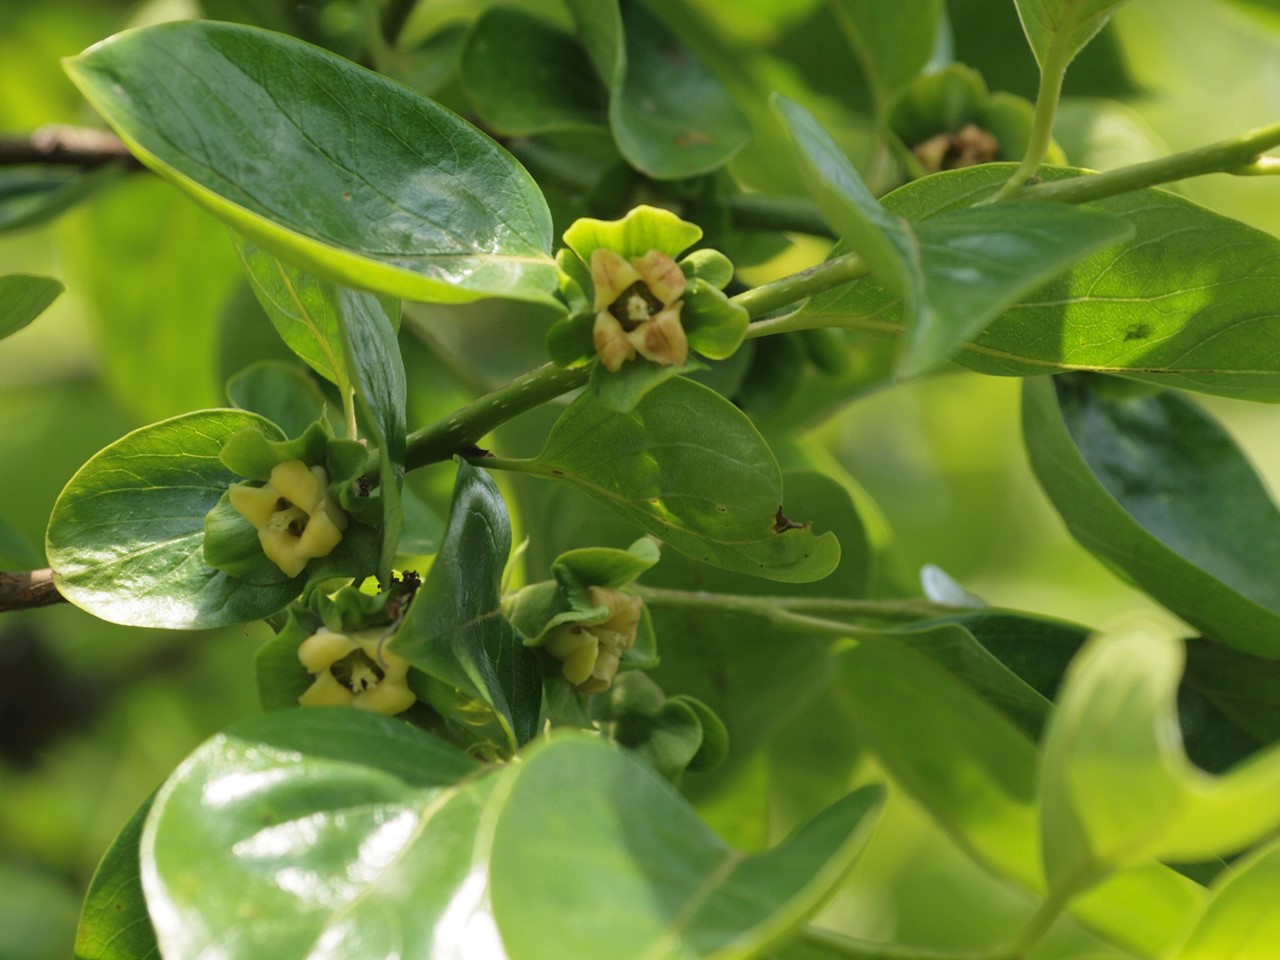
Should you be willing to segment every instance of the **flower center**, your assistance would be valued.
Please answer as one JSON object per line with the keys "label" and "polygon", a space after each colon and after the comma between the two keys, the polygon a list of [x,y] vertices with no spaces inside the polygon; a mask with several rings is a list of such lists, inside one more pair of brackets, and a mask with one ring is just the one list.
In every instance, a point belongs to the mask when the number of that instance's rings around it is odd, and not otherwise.
{"label": "flower center", "polygon": [[622,293],[607,310],[623,325],[624,330],[629,332],[663,309],[663,305],[653,293],[644,281],[637,281]]}
{"label": "flower center", "polygon": [[354,693],[358,693],[373,689],[383,680],[385,673],[372,658],[361,649],[357,649],[332,664],[329,669],[336,680]]}

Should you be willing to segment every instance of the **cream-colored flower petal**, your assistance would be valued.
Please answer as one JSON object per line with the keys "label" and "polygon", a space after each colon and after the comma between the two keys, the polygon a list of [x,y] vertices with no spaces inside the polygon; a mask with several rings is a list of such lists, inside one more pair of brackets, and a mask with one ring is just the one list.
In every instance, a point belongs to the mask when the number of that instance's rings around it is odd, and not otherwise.
{"label": "cream-colored flower petal", "polygon": [[381,627],[375,627],[361,632],[355,637],[364,653],[384,671],[384,681],[393,683],[406,678],[410,666],[409,662],[402,657],[388,649],[383,641],[387,631]]}
{"label": "cream-colored flower petal", "polygon": [[656,314],[627,335],[627,339],[642,356],[661,365],[684,365],[688,356],[688,341],[680,320],[682,302],[678,302]]}
{"label": "cream-colored flower petal", "polygon": [[593,310],[599,311],[613,304],[624,291],[642,279],[633,265],[615,251],[604,248],[598,248],[592,252],[590,267],[592,280],[594,287],[594,303]]}
{"label": "cream-colored flower petal", "polygon": [[283,573],[290,578],[298,576],[306,565],[308,559],[299,552],[296,538],[286,532],[277,531],[267,528],[259,531],[259,541],[265,555],[280,568]]}
{"label": "cream-colored flower petal", "polygon": [[593,345],[604,367],[611,372],[617,372],[625,362],[636,356],[636,349],[619,321],[607,310],[602,310],[597,313],[593,329]]}
{"label": "cream-colored flower petal", "polygon": [[642,614],[643,602],[640,597],[626,593],[616,588],[591,585],[588,589],[588,600],[594,606],[605,606],[609,612],[607,618],[598,625],[603,629],[616,632],[630,638],[632,643]]}
{"label": "cream-colored flower petal", "polygon": [[631,262],[650,291],[665,307],[669,307],[682,297],[687,284],[684,274],[674,259],[661,251],[652,249],[641,257],[632,258]]}
{"label": "cream-colored flower petal", "polygon": [[301,643],[297,652],[298,659],[309,673],[317,674],[325,670],[358,648],[356,642],[347,635],[322,628]]}
{"label": "cream-colored flower petal", "polygon": [[271,485],[255,487],[245,483],[238,483],[230,486],[228,492],[231,506],[257,529],[261,529],[267,525],[275,512],[280,495]]}
{"label": "cream-colored flower petal", "polygon": [[400,713],[412,706],[416,699],[415,694],[403,683],[392,683],[384,681],[376,686],[353,696],[352,703],[355,708],[390,716]]}
{"label": "cream-colored flower petal", "polygon": [[584,630],[582,635],[584,641],[564,660],[562,670],[564,676],[576,686],[582,684],[590,678],[599,652],[599,644],[594,635]]}
{"label": "cream-colored flower petal", "polygon": [[577,623],[561,624],[554,630],[548,639],[544,647],[550,655],[560,660],[564,660],[574,653],[590,636],[583,626]]}
{"label": "cream-colored flower petal", "polygon": [[339,505],[335,498],[327,494],[312,514],[326,514],[332,521],[339,531],[345,532],[349,524],[349,519],[347,514]]}
{"label": "cream-colored flower petal", "polygon": [[620,666],[620,653],[607,649],[602,642],[597,658],[592,667],[590,677],[578,685],[578,689],[584,693],[598,693],[606,691],[610,688]]}
{"label": "cream-colored flower petal", "polygon": [[342,539],[343,535],[326,512],[317,511],[308,521],[298,541],[297,550],[300,556],[309,559],[328,556]]}
{"label": "cream-colored flower petal", "polygon": [[279,463],[272,469],[269,483],[294,505],[309,513],[315,509],[324,497],[327,484],[327,476],[322,468],[314,468],[320,471],[318,476],[300,460],[293,460]]}
{"label": "cream-colored flower petal", "polygon": [[328,670],[324,670],[317,675],[315,680],[306,692],[298,697],[298,703],[303,706],[315,707],[324,706],[342,707],[352,705],[353,695],[349,690],[336,680]]}

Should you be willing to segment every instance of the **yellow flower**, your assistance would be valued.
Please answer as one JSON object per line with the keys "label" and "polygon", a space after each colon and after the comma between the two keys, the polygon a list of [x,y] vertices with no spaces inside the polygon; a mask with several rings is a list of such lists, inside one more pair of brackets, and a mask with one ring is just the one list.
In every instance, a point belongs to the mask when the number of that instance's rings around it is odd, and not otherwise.
{"label": "yellow flower", "polygon": [[656,249],[628,260],[608,248],[597,248],[591,252],[591,274],[595,290],[593,343],[604,367],[614,373],[638,354],[660,365],[682,365],[688,357],[688,341],[680,319],[687,279],[672,257]]}
{"label": "yellow flower", "polygon": [[417,699],[407,685],[408,662],[382,647],[381,641],[385,628],[375,628],[348,635],[321,629],[298,646],[298,659],[316,679],[298,699],[301,706],[349,706],[390,716],[407,710]]}
{"label": "yellow flower", "polygon": [[545,647],[550,654],[563,662],[562,674],[583,693],[598,693],[608,690],[618,671],[622,655],[634,645],[642,610],[642,599],[609,587],[591,586],[588,591],[591,605],[607,608],[607,614],[598,621],[563,624],[553,632]]}
{"label": "yellow flower", "polygon": [[278,464],[272,469],[268,483],[260,488],[243,483],[230,486],[229,497],[232,507],[255,527],[264,553],[289,577],[297,577],[310,559],[326,556],[337,546],[348,523],[347,515],[327,492],[328,476],[323,467],[315,466],[309,468],[299,459]]}

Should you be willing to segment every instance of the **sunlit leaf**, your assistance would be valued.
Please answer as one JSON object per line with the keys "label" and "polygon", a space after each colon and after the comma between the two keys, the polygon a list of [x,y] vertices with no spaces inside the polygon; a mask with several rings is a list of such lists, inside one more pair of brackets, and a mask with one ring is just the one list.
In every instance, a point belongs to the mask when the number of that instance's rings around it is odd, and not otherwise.
{"label": "sunlit leaf", "polygon": [[210,21],[180,21],[119,34],[64,62],[73,80],[140,159],[257,244],[317,274],[353,286],[426,301],[464,302],[488,295],[547,302],[557,283],[550,254],[551,223],[543,197],[531,178],[504,150],[452,113],[392,81],[306,43],[254,28]]}
{"label": "sunlit leaf", "polygon": [[1264,960],[1280,951],[1280,915],[1273,908],[1280,891],[1280,844],[1274,841],[1252,855],[1237,862],[1213,886],[1210,900],[1187,941],[1169,960]]}

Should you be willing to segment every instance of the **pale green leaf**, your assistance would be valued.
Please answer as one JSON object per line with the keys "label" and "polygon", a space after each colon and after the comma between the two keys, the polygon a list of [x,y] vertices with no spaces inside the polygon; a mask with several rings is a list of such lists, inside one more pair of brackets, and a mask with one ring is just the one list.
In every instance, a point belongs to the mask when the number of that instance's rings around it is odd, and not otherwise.
{"label": "pale green leaf", "polygon": [[29,324],[46,309],[64,290],[62,283],[52,278],[21,274],[0,276],[0,339],[11,335]]}
{"label": "pale green leaf", "polygon": [[1213,886],[1210,900],[1188,939],[1169,960],[1266,960],[1280,954],[1280,913],[1274,909],[1280,893],[1280,844],[1274,841],[1252,855],[1237,862]]}
{"label": "pale green leaf", "polygon": [[1016,0],[1017,9],[1032,49],[1043,72],[1052,57],[1052,65],[1059,70],[1065,70],[1066,66],[1102,28],[1114,12],[1126,0]]}

